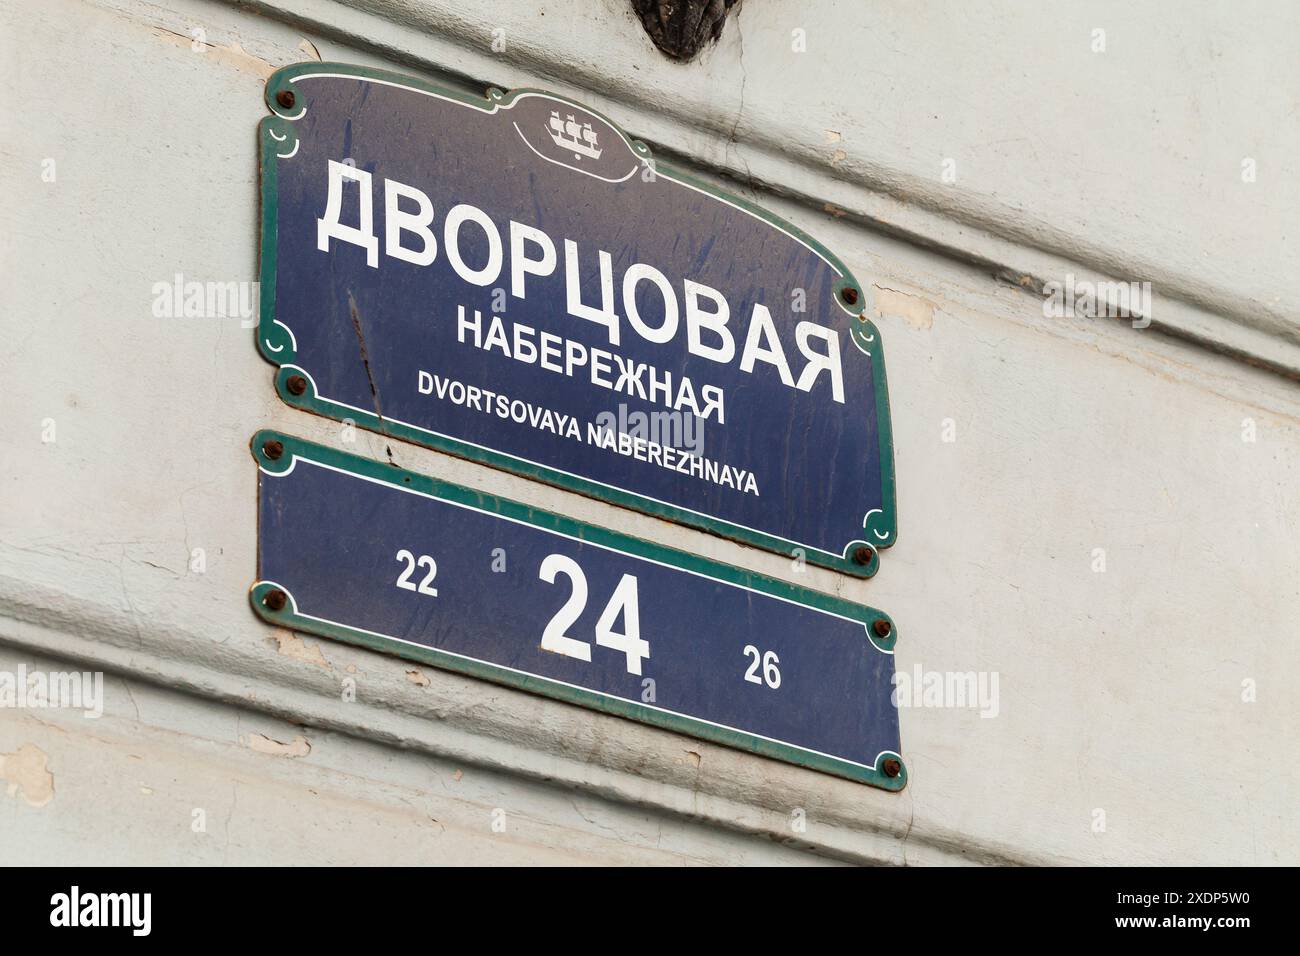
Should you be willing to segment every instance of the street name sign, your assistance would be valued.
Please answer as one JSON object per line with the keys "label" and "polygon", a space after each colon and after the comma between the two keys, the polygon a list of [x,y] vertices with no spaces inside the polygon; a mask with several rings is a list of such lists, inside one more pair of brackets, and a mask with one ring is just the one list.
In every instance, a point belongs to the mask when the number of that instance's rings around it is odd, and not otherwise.
{"label": "street name sign", "polygon": [[893,691],[895,630],[889,616],[868,607],[282,434],[262,430],[251,441],[259,472],[259,570],[250,594],[253,607],[267,622],[370,648],[889,789],[906,786]]}
{"label": "street name sign", "polygon": [[892,440],[882,344],[866,311],[868,292],[829,251],[787,222],[660,161],[601,115],[562,97],[530,89],[472,97],[404,76],[339,64],[313,62],[281,68],[268,80],[261,132],[262,237],[259,348],[277,368],[276,390],[291,405],[851,574],[869,577],[896,535]]}

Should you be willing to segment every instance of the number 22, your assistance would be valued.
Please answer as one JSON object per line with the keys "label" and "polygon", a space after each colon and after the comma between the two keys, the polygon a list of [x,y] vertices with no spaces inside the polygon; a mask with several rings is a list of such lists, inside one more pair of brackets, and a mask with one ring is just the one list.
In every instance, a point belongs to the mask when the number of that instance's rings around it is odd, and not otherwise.
{"label": "number 22", "polygon": [[[436,597],[438,593],[437,589],[430,586],[437,573],[437,563],[431,556],[422,555],[417,559],[410,550],[402,549],[396,553],[396,561],[407,563],[406,568],[396,581],[396,587],[416,592],[424,595]],[[428,573],[418,585],[412,583],[410,579],[417,566],[428,569]]]}

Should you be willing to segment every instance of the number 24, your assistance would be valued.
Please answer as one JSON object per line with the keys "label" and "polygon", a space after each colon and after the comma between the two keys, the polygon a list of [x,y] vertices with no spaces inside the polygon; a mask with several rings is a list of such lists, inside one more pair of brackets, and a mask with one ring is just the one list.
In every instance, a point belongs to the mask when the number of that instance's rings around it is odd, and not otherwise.
{"label": "number 24", "polygon": [[[588,594],[588,583],[584,572],[577,562],[562,554],[550,554],[542,561],[538,578],[552,584],[556,583],[557,575],[564,574],[572,582],[572,591],[569,598],[546,625],[540,645],[543,650],[591,662],[591,644],[568,637],[566,630],[579,619],[586,605]],[[629,674],[642,675],[641,661],[650,657],[650,644],[640,638],[637,577],[624,573],[596,625],[596,644],[623,652],[626,657],[626,669]],[[624,618],[624,633],[620,634],[612,629],[621,610]]]}

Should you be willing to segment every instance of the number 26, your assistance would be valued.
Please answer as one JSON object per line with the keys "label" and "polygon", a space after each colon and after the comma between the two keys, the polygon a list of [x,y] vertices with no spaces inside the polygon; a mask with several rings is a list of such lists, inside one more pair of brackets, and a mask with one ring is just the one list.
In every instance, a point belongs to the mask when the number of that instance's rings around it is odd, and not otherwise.
{"label": "number 26", "polygon": [[[769,651],[762,655],[760,661],[760,653],[755,645],[747,645],[742,652],[747,656],[752,655],[752,663],[743,678],[748,682],[767,686],[772,689],[780,688],[781,676],[778,666],[780,660],[774,651]],[[761,678],[757,672],[761,663],[762,669]]]}

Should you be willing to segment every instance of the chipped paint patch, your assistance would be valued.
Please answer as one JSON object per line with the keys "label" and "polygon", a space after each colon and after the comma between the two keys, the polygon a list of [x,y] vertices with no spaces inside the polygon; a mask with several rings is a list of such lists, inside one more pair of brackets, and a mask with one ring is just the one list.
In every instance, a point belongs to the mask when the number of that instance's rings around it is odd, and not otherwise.
{"label": "chipped paint patch", "polygon": [[936,305],[928,299],[874,284],[875,302],[875,309],[877,316],[892,315],[902,317],[910,328],[921,331],[928,330],[933,326]]}
{"label": "chipped paint patch", "polygon": [[272,634],[278,645],[278,651],[281,655],[330,670],[331,666],[324,657],[319,645],[306,643],[301,637],[291,631],[282,628],[277,630]]}
{"label": "chipped paint patch", "polygon": [[202,36],[185,35],[164,27],[157,26],[152,28],[155,34],[161,38],[188,47],[196,53],[201,49],[201,54],[225,66],[244,72],[252,73],[264,79],[268,79],[277,67],[268,61],[244,50],[237,41],[233,41],[227,46],[207,42]]}
{"label": "chipped paint patch", "polygon": [[429,686],[431,680],[418,669],[416,669],[406,671],[406,676],[409,682],[421,687]]}
{"label": "chipped paint patch", "polygon": [[301,758],[311,753],[311,746],[308,740],[302,735],[296,735],[292,741],[288,743],[278,741],[260,734],[250,734],[247,739],[247,746],[257,752],[274,756],[294,758]]}
{"label": "chipped paint patch", "polygon": [[48,756],[33,744],[24,744],[14,753],[0,755],[0,780],[7,781],[6,795],[12,797],[21,792],[23,799],[32,807],[42,807],[50,803],[54,796],[54,778],[48,767]]}

